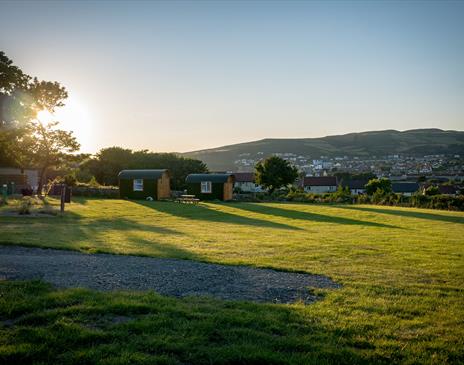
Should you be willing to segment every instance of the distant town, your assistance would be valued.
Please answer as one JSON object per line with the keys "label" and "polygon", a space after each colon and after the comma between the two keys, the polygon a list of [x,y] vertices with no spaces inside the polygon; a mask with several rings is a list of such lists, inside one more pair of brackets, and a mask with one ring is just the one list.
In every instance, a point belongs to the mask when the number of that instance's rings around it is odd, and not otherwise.
{"label": "distant town", "polygon": [[[464,157],[458,154],[450,155],[440,154],[419,156],[411,156],[396,154],[384,156],[372,156],[368,158],[359,157],[339,156],[334,157],[324,156],[308,156],[289,153],[275,152],[274,155],[288,161],[294,165],[303,173],[307,176],[327,176],[339,172],[347,172],[356,174],[369,172],[374,174],[379,177],[387,177],[393,180],[403,180],[418,179],[422,177],[434,177],[460,181],[464,179]],[[257,163],[265,157],[263,152],[257,152],[256,154],[246,153],[242,153],[234,163],[238,172],[252,172]]]}

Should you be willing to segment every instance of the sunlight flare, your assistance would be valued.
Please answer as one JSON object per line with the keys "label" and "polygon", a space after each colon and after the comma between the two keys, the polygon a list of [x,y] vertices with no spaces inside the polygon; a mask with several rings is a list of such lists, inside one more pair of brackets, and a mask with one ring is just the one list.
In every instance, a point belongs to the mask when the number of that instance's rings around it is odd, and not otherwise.
{"label": "sunlight flare", "polygon": [[47,110],[42,110],[37,113],[36,119],[41,123],[45,124],[56,121],[59,122],[58,128],[73,132],[76,137],[81,143],[84,150],[88,150],[92,148],[93,144],[93,122],[90,111],[80,99],[74,95],[66,100],[66,105],[58,109],[53,113],[51,113]]}

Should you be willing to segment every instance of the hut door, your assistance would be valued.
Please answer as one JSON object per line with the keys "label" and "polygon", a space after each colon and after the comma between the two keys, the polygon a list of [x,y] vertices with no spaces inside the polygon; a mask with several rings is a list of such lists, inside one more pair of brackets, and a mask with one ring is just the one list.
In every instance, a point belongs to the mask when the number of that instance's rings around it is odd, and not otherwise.
{"label": "hut door", "polygon": [[224,183],[223,200],[227,201],[228,200],[232,200],[233,196],[232,197],[233,191],[233,183],[229,182],[225,182],[227,183]]}
{"label": "hut door", "polygon": [[169,198],[170,194],[170,181],[168,177],[164,175],[162,177],[158,179],[157,184],[157,197],[158,201],[160,199]]}

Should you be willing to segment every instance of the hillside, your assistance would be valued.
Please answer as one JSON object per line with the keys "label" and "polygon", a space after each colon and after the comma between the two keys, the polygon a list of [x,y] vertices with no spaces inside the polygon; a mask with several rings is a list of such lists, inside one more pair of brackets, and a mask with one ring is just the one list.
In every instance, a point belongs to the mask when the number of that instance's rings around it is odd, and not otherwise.
{"label": "hillside", "polygon": [[464,132],[460,131],[433,129],[415,129],[401,132],[394,130],[375,131],[323,137],[319,138],[284,139],[268,139],[185,153],[184,155],[202,160],[206,163],[211,170],[234,170],[234,160],[246,158],[266,157],[275,153],[292,153],[316,159],[322,156],[360,156],[381,156],[395,154],[416,155],[443,154],[464,154]]}

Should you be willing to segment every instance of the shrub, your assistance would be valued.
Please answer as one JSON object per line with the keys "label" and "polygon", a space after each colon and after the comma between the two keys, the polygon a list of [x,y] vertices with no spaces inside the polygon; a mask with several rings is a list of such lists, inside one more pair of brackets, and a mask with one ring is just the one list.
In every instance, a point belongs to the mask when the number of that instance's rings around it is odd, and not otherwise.
{"label": "shrub", "polygon": [[429,199],[427,196],[420,194],[414,194],[411,198],[411,206],[416,207],[427,207]]}
{"label": "shrub", "polygon": [[367,204],[371,203],[371,200],[369,196],[364,194],[359,194],[361,195],[357,195],[356,199],[356,203],[361,204]]}
{"label": "shrub", "polygon": [[440,193],[439,187],[431,185],[425,190],[424,194],[428,196],[430,196],[439,195]]}
{"label": "shrub", "polygon": [[376,204],[385,204],[385,202],[386,194],[384,190],[380,188],[376,188],[378,189],[372,194],[372,202]]}
{"label": "shrub", "polygon": [[31,214],[31,210],[33,203],[32,198],[27,196],[22,198],[19,204],[18,213],[21,215],[26,215]]}
{"label": "shrub", "polygon": [[295,191],[290,191],[286,196],[286,200],[290,201],[301,202],[306,202],[313,203],[315,202],[314,195],[315,194],[312,194],[306,193],[300,190],[293,190]]}
{"label": "shrub", "polygon": [[348,203],[352,201],[351,191],[350,190],[348,186],[342,187],[342,185],[339,185],[336,192],[332,194],[332,198],[338,203]]}

